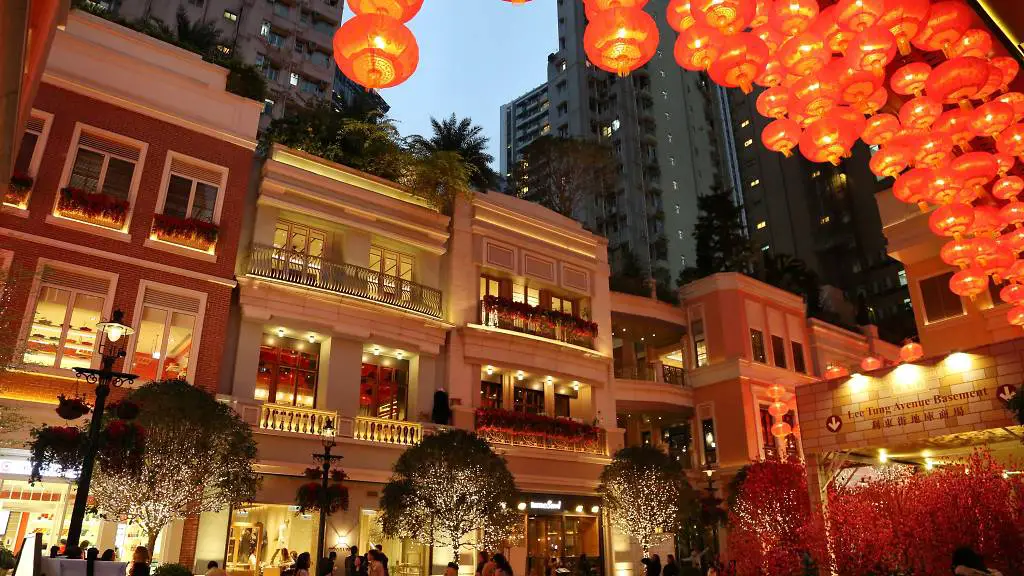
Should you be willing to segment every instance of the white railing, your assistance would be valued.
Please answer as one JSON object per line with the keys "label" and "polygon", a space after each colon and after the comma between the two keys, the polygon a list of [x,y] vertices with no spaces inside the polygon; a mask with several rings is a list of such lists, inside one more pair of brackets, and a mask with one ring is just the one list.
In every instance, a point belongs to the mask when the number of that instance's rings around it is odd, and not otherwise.
{"label": "white railing", "polygon": [[260,413],[259,424],[260,429],[279,431],[308,435],[320,435],[327,420],[330,419],[337,427],[338,417],[336,412],[276,404],[262,404]]}
{"label": "white railing", "polygon": [[357,416],[355,420],[353,436],[355,439],[390,444],[410,446],[417,444],[421,441],[423,434],[423,429],[420,423],[393,420],[369,417]]}

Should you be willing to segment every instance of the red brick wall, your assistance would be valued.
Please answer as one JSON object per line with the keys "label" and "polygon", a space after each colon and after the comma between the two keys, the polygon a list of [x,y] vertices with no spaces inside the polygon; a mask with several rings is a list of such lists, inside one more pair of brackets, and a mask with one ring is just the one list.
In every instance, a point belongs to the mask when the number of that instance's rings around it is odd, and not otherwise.
{"label": "red brick wall", "polygon": [[195,555],[197,544],[199,528],[199,515],[194,515],[185,519],[183,524],[180,550],[178,563],[187,567],[191,570],[195,561]]}

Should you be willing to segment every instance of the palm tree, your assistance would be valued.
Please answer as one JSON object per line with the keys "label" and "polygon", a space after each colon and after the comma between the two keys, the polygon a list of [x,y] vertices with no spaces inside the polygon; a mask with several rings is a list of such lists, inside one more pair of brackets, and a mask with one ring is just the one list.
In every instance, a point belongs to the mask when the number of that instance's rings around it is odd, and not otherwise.
{"label": "palm tree", "polygon": [[411,148],[416,155],[423,157],[439,151],[446,151],[458,153],[466,164],[471,167],[471,185],[480,190],[494,189],[497,182],[497,176],[490,166],[494,158],[485,151],[490,138],[483,135],[482,127],[473,123],[471,118],[457,119],[454,113],[449,117],[440,121],[431,116],[433,134],[429,139],[419,135],[412,136],[409,140]]}

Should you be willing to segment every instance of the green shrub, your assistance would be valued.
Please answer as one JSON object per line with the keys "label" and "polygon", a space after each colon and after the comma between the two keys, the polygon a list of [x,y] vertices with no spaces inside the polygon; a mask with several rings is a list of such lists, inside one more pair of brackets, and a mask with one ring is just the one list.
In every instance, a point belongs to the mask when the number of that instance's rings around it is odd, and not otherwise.
{"label": "green shrub", "polygon": [[193,576],[191,571],[184,565],[176,563],[168,563],[166,564],[162,564],[157,567],[153,573],[153,576]]}

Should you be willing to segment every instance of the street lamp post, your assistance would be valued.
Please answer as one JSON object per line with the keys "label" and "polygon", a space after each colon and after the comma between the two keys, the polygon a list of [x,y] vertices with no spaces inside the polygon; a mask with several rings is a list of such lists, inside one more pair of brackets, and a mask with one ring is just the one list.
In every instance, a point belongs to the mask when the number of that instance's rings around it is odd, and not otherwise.
{"label": "street lamp post", "polygon": [[124,313],[120,310],[115,310],[112,314],[110,321],[97,324],[100,340],[101,363],[99,369],[87,368],[74,368],[77,377],[95,386],[95,401],[90,422],[84,457],[78,483],[67,539],[67,548],[78,547],[88,500],[88,495],[98,448],[99,435],[105,408],[106,400],[112,386],[117,387],[133,382],[137,375],[113,371],[114,362],[125,356],[125,341],[121,338],[135,333],[132,328],[122,323]]}
{"label": "street lamp post", "polygon": [[[707,477],[708,484],[706,489],[708,492],[708,500],[709,504],[714,503],[716,499],[713,476],[714,468],[709,466],[703,470]],[[712,524],[712,548],[717,558],[718,548],[718,522],[716,517]]]}
{"label": "street lamp post", "polygon": [[343,455],[332,455],[331,450],[336,444],[335,437],[336,431],[332,420],[328,417],[321,432],[321,441],[325,452],[313,454],[314,459],[321,462],[322,476],[319,525],[317,545],[316,568],[315,574],[319,576],[322,562],[324,557],[324,544],[329,504],[328,485],[331,466],[334,461],[343,459]]}

